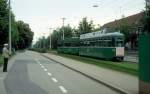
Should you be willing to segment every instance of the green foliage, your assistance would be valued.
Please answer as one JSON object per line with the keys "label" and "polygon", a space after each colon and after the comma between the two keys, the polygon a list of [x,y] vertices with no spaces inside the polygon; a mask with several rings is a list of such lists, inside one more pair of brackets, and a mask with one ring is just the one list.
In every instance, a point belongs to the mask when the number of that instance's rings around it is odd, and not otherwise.
{"label": "green foliage", "polygon": [[0,67],[3,63],[3,58],[1,54],[0,55]]}
{"label": "green foliage", "polygon": [[126,40],[130,37],[129,34],[130,31],[129,30],[130,26],[129,28],[127,19],[125,19],[123,18],[121,23],[120,24],[120,28],[119,26],[118,30],[121,30],[119,31],[125,35],[125,40]]}
{"label": "green foliage", "polygon": [[19,33],[17,29],[17,24],[15,20],[15,16],[13,14],[12,17],[12,32],[11,30],[12,34],[12,46],[13,48],[17,48],[17,44],[19,41]]}
{"label": "green foliage", "polygon": [[138,64],[126,62],[117,62],[107,61],[101,60],[90,58],[80,56],[72,55],[57,53],[52,53],[63,57],[69,58],[80,61],[84,63],[92,64],[98,66],[98,67],[102,67],[118,71],[126,73],[137,76],[138,74]]}
{"label": "green foliage", "polygon": [[[69,26],[71,25],[69,25],[59,28],[56,29],[56,31],[55,29],[51,35],[52,48],[56,49],[57,47],[58,40],[62,40],[63,32],[64,30],[64,34],[65,38],[69,38],[74,36],[73,35],[74,30]],[[40,38],[36,44],[33,46],[36,48],[49,48],[50,46],[50,36],[46,38],[44,37]]]}
{"label": "green foliage", "polygon": [[32,42],[34,33],[32,32],[28,24],[23,22],[24,21],[18,21],[17,23],[16,21],[17,29],[19,34],[17,35],[19,35],[18,44],[17,42],[18,49],[24,49],[30,47]]}
{"label": "green foliage", "polygon": [[9,16],[8,15],[9,11],[8,13],[9,10],[8,9],[7,0],[0,0],[0,36],[1,34],[0,41],[0,45],[2,45],[8,41],[8,18]]}
{"label": "green foliage", "polygon": [[144,11],[144,18],[142,19],[143,25],[144,29],[143,27],[143,32],[145,32],[150,33],[150,6],[147,6],[146,9],[146,11]]}
{"label": "green foliage", "polygon": [[42,53],[46,53],[47,51],[48,50],[44,48],[40,49],[42,48],[29,48],[28,50],[34,51]]}
{"label": "green foliage", "polygon": [[[57,47],[58,41],[63,40],[63,31],[64,33],[64,38],[79,37],[81,33],[82,34],[92,32],[100,29],[98,28],[94,29],[93,21],[88,22],[87,19],[88,18],[83,18],[81,22],[80,21],[78,29],[74,28],[73,28],[69,25],[59,28],[56,29],[56,31],[55,29],[51,35],[51,42],[52,42],[51,44],[53,49],[56,49]],[[36,48],[49,48],[50,44],[50,35],[49,37],[45,39],[41,38],[38,40],[34,46]]]}
{"label": "green foliage", "polygon": [[[33,33],[30,28],[28,24],[27,24],[22,21],[20,21],[16,22],[15,17],[12,11],[11,14],[11,20],[12,24],[11,22],[12,31],[11,29],[12,37],[11,35],[12,39],[12,47],[14,48],[23,49],[29,47],[31,45],[33,37]],[[9,9],[7,1],[9,0],[0,0],[0,36],[1,34],[0,41],[0,47],[2,47],[4,43],[8,43],[8,35],[9,27],[8,29],[9,25]]]}
{"label": "green foliage", "polygon": [[78,26],[80,34],[83,34],[92,32],[94,28],[93,21],[88,22],[87,19],[88,18],[83,18],[81,22],[79,24],[79,28]]}

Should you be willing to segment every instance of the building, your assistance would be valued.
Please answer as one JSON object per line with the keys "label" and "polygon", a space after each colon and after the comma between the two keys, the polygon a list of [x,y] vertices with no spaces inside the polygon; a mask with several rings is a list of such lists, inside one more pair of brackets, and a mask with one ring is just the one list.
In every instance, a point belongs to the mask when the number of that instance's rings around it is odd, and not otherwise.
{"label": "building", "polygon": [[102,28],[105,29],[106,29],[110,32],[118,30],[124,33],[125,35],[125,41],[126,43],[129,42],[131,43],[131,48],[132,50],[136,50],[138,46],[137,43],[139,34],[141,33],[143,25],[142,23],[142,19],[144,15],[144,12],[140,12],[142,13],[135,14],[127,17],[122,17],[124,18],[120,19],[104,24]]}

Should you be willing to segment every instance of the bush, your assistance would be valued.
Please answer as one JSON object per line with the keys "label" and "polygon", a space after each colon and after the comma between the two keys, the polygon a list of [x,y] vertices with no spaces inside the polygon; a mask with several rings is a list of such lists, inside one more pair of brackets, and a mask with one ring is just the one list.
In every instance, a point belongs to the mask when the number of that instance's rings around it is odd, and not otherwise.
{"label": "bush", "polygon": [[47,49],[43,48],[29,48],[28,50],[34,51],[42,53],[46,53],[47,51]]}

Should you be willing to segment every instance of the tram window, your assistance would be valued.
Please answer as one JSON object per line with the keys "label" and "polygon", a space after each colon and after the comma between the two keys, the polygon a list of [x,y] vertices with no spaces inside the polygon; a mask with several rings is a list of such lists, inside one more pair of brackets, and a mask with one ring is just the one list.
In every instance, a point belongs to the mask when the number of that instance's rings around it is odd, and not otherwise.
{"label": "tram window", "polygon": [[115,38],[112,38],[112,47],[115,47]]}
{"label": "tram window", "polygon": [[123,41],[117,41],[116,46],[118,47],[122,47],[123,45]]}
{"label": "tram window", "polygon": [[112,42],[110,41],[108,41],[108,47],[112,47]]}
{"label": "tram window", "polygon": [[69,43],[65,43],[65,46],[71,46],[71,44]]}
{"label": "tram window", "polygon": [[90,43],[91,42],[87,41],[85,46],[90,46]]}

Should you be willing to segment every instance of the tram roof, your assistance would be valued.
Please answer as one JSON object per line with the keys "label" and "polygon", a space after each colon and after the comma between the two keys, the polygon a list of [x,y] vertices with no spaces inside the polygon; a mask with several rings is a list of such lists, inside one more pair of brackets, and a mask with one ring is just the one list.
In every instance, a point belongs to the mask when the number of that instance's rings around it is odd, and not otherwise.
{"label": "tram roof", "polygon": [[103,37],[116,36],[125,36],[123,34],[119,32],[105,33],[104,33],[100,31],[96,32],[88,33],[80,35],[80,39],[86,39],[90,38]]}

